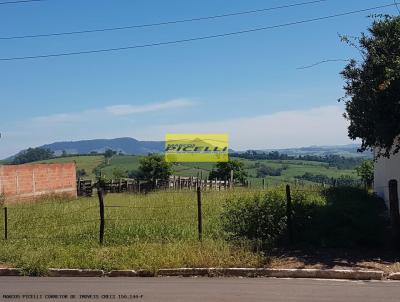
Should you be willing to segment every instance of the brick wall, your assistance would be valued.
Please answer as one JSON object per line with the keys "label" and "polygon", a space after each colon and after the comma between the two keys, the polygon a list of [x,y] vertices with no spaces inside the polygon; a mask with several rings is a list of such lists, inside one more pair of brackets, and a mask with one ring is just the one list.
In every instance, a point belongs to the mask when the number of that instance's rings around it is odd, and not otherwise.
{"label": "brick wall", "polygon": [[64,164],[34,164],[12,165],[0,165],[0,194],[4,194],[7,202],[17,202],[23,200],[35,198],[42,195],[51,194],[67,194],[73,197],[76,197],[76,168],[74,163],[66,163]]}

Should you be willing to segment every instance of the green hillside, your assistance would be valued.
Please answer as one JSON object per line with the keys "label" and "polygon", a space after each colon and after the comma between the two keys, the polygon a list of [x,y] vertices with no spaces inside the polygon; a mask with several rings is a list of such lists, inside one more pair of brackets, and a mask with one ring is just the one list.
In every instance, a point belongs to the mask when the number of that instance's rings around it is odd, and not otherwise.
{"label": "green hillside", "polygon": [[115,170],[119,171],[126,172],[127,172],[138,169],[140,158],[143,156],[129,155],[115,155],[110,159],[109,164],[104,166],[105,167],[101,167],[101,173],[107,177],[112,178]]}
{"label": "green hillside", "polygon": [[[342,176],[349,176],[353,178],[358,178],[356,171],[353,169],[339,169],[335,167],[331,167],[326,163],[312,161],[290,160],[250,160],[238,158],[232,158],[244,162],[245,168],[248,174],[251,184],[258,186],[262,184],[262,178],[257,178],[257,165],[264,165],[275,169],[284,168],[279,176],[266,176],[265,178],[268,185],[279,185],[285,183],[294,183],[296,176],[301,176],[308,172],[315,175],[324,175],[330,178],[338,178]],[[113,177],[113,171],[130,171],[138,169],[141,156],[122,156],[116,155],[110,160],[110,164],[101,169],[102,173],[108,177]],[[178,176],[201,176],[206,179],[210,172],[216,165],[212,163],[177,163],[173,165],[174,174]],[[305,183],[311,183],[306,180]]]}
{"label": "green hillside", "polygon": [[[296,183],[296,177],[303,176],[306,172],[314,175],[324,175],[330,178],[338,178],[342,176],[349,176],[355,179],[358,179],[355,169],[339,169],[336,167],[331,167],[326,163],[314,161],[292,160],[253,160],[230,157],[243,162],[245,169],[249,176],[248,179],[252,186],[262,186],[262,178],[257,177],[257,169],[261,166],[269,167],[275,169],[281,169],[281,175],[277,176],[265,176],[267,186],[281,185],[287,183]],[[92,156],[72,156],[55,158],[50,160],[40,161],[44,163],[65,162],[76,162],[77,169],[84,169],[88,175],[85,178],[95,179],[93,171],[96,167],[108,178],[113,178],[120,173],[125,173],[126,175],[131,171],[138,170],[140,159],[144,156],[126,155],[115,155],[109,160],[109,164],[105,164],[104,156],[100,155]],[[215,167],[215,163],[177,163],[173,165],[174,174],[178,176],[202,176],[204,179],[208,177],[210,171]],[[307,181],[302,181],[307,184],[313,184],[313,182]]]}
{"label": "green hillside", "polygon": [[84,169],[85,170],[87,174],[87,178],[94,178],[93,170],[98,166],[104,162],[104,157],[100,155],[95,155],[91,156],[74,156],[60,157],[52,159],[35,162],[38,163],[62,163],[75,162],[78,170]]}
{"label": "green hillside", "polygon": [[249,176],[249,180],[253,185],[260,186],[262,183],[262,178],[257,178],[257,168],[254,166],[258,163],[263,164],[268,167],[271,167],[276,169],[285,167],[287,168],[282,171],[280,176],[267,176],[265,177],[267,185],[279,185],[283,183],[291,183],[295,182],[295,176],[301,176],[306,173],[310,173],[316,175],[325,175],[331,178],[338,178],[342,176],[349,176],[358,180],[357,172],[353,169],[339,169],[336,167],[331,167],[326,163],[309,161],[291,160],[254,160],[256,161],[239,159],[245,163],[245,168]]}

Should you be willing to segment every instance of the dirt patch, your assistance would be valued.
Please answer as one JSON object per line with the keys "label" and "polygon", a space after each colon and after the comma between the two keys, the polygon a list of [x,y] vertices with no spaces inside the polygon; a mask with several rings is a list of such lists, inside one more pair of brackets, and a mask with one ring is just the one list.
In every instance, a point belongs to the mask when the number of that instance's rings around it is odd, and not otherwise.
{"label": "dirt patch", "polygon": [[400,253],[394,251],[372,250],[355,250],[333,249],[320,249],[316,250],[277,250],[272,252],[270,262],[268,266],[272,268],[294,268],[339,269],[372,270],[381,270],[387,273],[396,272],[400,272]]}

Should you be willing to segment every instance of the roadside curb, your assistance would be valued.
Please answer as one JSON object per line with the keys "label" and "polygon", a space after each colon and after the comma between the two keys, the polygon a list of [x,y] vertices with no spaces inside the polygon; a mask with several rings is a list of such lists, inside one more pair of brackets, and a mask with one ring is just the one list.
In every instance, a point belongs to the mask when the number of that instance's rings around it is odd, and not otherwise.
{"label": "roadside curb", "polygon": [[[50,277],[174,277],[178,276],[187,277],[251,277],[255,278],[260,277],[285,278],[303,278],[326,279],[364,280],[400,280],[400,273],[392,273],[386,276],[383,271],[348,270],[322,269],[284,269],[262,268],[178,268],[160,269],[156,271],[144,270],[114,270],[107,272],[102,270],[80,269],[59,269],[51,268],[46,275]],[[22,270],[14,268],[0,268],[0,276],[22,276]]]}
{"label": "roadside curb", "polygon": [[13,268],[0,268],[0,276],[21,276],[22,274],[21,270]]}
{"label": "roadside curb", "polygon": [[157,276],[185,276],[189,277],[198,276],[210,276],[210,269],[208,268],[180,268],[176,269],[159,269],[157,272]]}
{"label": "roadside curb", "polygon": [[51,277],[100,277],[104,276],[104,272],[103,270],[99,270],[79,269],[54,269],[52,268],[48,270],[48,276]]}
{"label": "roadside curb", "polygon": [[138,275],[138,273],[134,270],[112,270],[114,271],[110,271],[107,275],[109,277],[137,277]]}
{"label": "roadside curb", "polygon": [[[384,275],[384,271],[367,271],[345,270],[334,270],[312,269],[279,269],[257,268],[183,268],[178,269],[161,269],[157,272],[159,276],[198,276],[221,277],[264,277],[287,278],[305,278],[328,279],[338,279],[361,280],[382,280]],[[398,276],[400,281],[400,273]]]}
{"label": "roadside curb", "polygon": [[393,273],[389,274],[387,278],[390,280],[400,280],[400,273]]}

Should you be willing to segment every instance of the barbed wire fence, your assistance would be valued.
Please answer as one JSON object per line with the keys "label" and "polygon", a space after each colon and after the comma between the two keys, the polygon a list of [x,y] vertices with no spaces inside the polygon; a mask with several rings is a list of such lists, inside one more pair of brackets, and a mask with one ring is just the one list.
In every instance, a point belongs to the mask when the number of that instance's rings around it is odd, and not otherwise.
{"label": "barbed wire fence", "polygon": [[[150,223],[158,224],[156,229],[162,233],[168,224],[185,222],[190,228],[190,233],[196,236],[199,241],[203,241],[204,196],[216,192],[197,186],[196,190],[166,190],[159,194],[189,194],[190,202],[182,204],[135,204],[127,205],[122,203],[110,204],[105,202],[105,191],[102,187],[97,188],[98,204],[94,199],[90,202],[97,203],[85,207],[68,211],[64,208],[53,214],[40,215],[40,207],[51,205],[56,207],[63,206],[65,202],[41,202],[33,206],[3,207],[3,222],[4,240],[64,240],[69,239],[66,235],[71,228],[79,226],[85,226],[84,230],[89,232],[78,235],[83,239],[98,240],[100,244],[104,244],[107,227],[111,230],[122,226],[118,222],[130,222],[134,225],[138,226]],[[303,186],[288,184],[284,186],[278,186],[286,195],[286,213],[288,224],[289,239],[293,242],[293,215],[292,194],[305,193],[321,193],[326,186]],[[30,215],[25,221],[28,225],[22,226],[9,225],[10,219],[14,218],[13,211],[19,211],[20,215],[25,211]],[[41,229],[51,227],[57,232],[52,236],[41,236]],[[13,234],[13,230],[9,230],[11,226],[19,230],[24,227],[28,231],[24,234]],[[254,190],[260,192],[271,189],[264,185]],[[179,212],[178,217],[169,215],[172,209]],[[120,216],[118,211],[129,215]],[[158,210],[162,215],[154,215]],[[39,215],[35,215],[34,211],[38,211]],[[151,212],[150,218],[147,211]],[[67,223],[62,221],[68,219]],[[134,233],[129,233],[134,237]]]}

